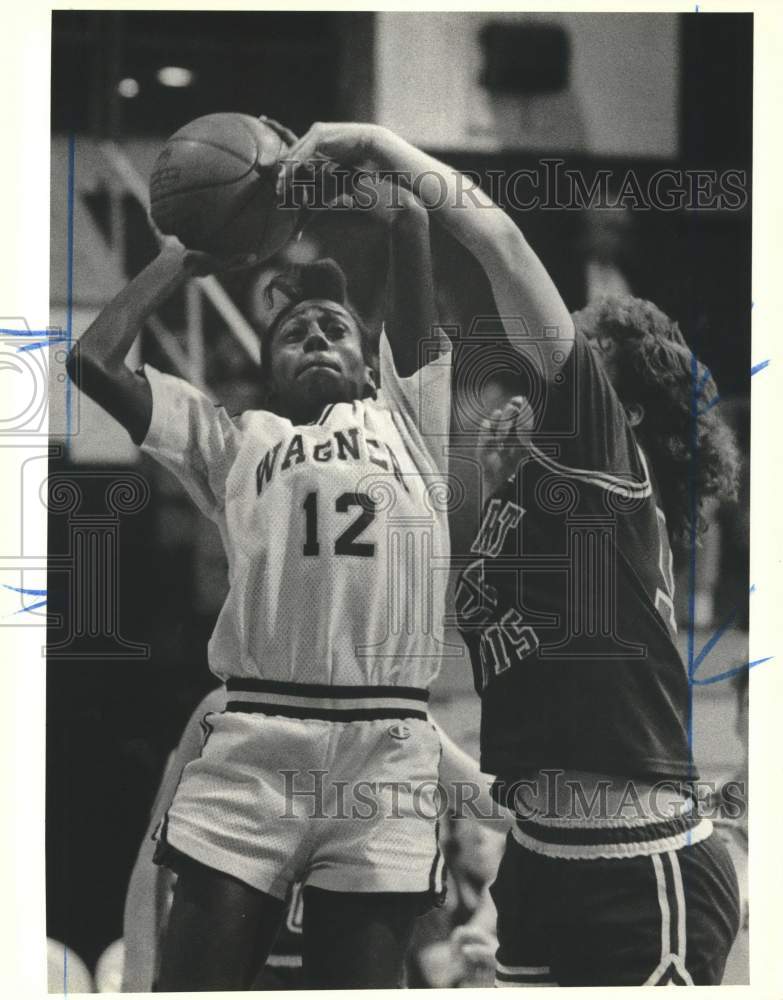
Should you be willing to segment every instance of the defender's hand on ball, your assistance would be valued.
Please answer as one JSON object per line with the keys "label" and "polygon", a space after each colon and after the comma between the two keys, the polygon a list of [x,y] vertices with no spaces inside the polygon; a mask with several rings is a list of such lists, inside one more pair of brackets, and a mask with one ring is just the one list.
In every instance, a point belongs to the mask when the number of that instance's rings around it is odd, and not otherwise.
{"label": "defender's hand on ball", "polygon": [[[291,145],[284,158],[284,162],[278,182],[278,190],[281,190],[298,165],[316,159],[328,159],[346,166],[362,166],[371,158],[378,126],[365,123],[327,123],[315,122],[306,134]],[[277,123],[266,122],[274,128]]]}
{"label": "defender's hand on ball", "polygon": [[335,164],[350,168],[366,167],[371,159],[379,126],[363,123],[315,123],[302,138],[296,140],[290,130],[284,129],[275,122],[265,120],[266,124],[275,129],[282,129],[278,133],[287,143],[290,137],[295,139],[283,159],[277,182],[277,191],[280,196],[284,192],[292,193],[295,179],[319,177],[324,188],[328,180],[334,185],[335,179],[342,176],[345,190],[340,190],[339,184],[334,188],[336,198],[350,189],[350,174],[343,170],[341,174],[333,169]]}
{"label": "defender's hand on ball", "polygon": [[533,425],[533,413],[528,401],[520,395],[512,398],[504,406],[493,411],[489,418],[482,421],[477,444],[477,455],[481,464],[485,489],[488,495],[493,494],[502,483],[515,474],[518,466],[525,454],[529,443],[529,438]]}
{"label": "defender's hand on ball", "polygon": [[420,206],[414,194],[402,185],[375,170],[373,160],[383,131],[379,126],[359,123],[315,123],[300,140],[291,131],[268,119],[264,119],[265,124],[276,130],[281,139],[291,145],[283,160],[277,182],[277,192],[285,203],[294,204],[302,210],[302,224],[316,211],[326,209],[353,209],[369,213],[382,223],[388,224],[400,210],[416,209]]}

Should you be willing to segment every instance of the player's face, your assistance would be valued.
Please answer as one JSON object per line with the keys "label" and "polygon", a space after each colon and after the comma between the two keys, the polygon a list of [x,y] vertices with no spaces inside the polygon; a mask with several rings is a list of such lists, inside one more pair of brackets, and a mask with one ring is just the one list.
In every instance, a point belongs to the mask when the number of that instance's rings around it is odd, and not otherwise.
{"label": "player's face", "polygon": [[367,379],[367,367],[364,359],[361,333],[351,314],[339,304],[326,300],[310,300],[300,304],[288,315],[275,332],[271,348],[271,373],[277,396],[301,419],[327,404],[361,398]]}

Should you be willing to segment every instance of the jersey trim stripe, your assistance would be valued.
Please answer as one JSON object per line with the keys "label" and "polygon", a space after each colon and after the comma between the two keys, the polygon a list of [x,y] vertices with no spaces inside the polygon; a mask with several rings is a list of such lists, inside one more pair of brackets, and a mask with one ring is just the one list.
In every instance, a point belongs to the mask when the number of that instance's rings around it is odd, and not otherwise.
{"label": "jersey trim stripe", "polygon": [[552,471],[567,477],[579,479],[606,490],[614,492],[628,499],[642,499],[652,495],[652,486],[644,457],[640,451],[640,456],[645,472],[645,479],[641,482],[597,470],[591,470],[575,468],[564,465],[547,456],[535,446],[530,444],[530,451],[541,464]]}
{"label": "jersey trim stripe", "polygon": [[324,425],[328,420],[331,414],[335,407],[335,404],[327,404],[321,415],[316,422],[316,425]]}
{"label": "jersey trim stripe", "polygon": [[412,718],[428,720],[427,711],[411,707],[387,708],[382,707],[341,709],[337,708],[319,708],[314,704],[307,706],[294,706],[281,703],[258,701],[229,701],[226,705],[226,712],[258,713],[297,719],[310,719],[324,721],[366,721],[390,719],[402,720]]}
{"label": "jersey trim stripe", "polygon": [[227,691],[235,691],[285,695],[297,698],[319,698],[333,700],[358,698],[386,702],[388,698],[412,700],[427,703],[430,692],[422,688],[391,685],[341,685],[315,684],[253,678],[233,678],[227,679],[225,684]]}

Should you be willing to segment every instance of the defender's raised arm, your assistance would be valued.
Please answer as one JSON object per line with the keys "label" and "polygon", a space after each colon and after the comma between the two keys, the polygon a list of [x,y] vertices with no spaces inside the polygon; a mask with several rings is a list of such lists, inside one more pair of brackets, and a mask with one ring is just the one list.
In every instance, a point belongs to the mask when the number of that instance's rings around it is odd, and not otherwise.
{"label": "defender's raised arm", "polygon": [[[567,308],[547,271],[514,222],[469,178],[418,149],[387,129],[374,125],[350,123],[316,123],[300,141],[291,147],[287,159],[282,182],[291,182],[300,163],[326,157],[344,164],[371,165],[388,172],[402,183],[409,183],[416,196],[441,224],[472,253],[487,273],[499,313],[515,346],[523,347],[517,336],[521,319],[529,337],[538,340],[546,329],[550,338],[553,330],[558,330],[557,347],[565,356],[570,351],[574,336],[573,324]],[[551,351],[543,359],[545,378],[553,375],[550,365]]]}

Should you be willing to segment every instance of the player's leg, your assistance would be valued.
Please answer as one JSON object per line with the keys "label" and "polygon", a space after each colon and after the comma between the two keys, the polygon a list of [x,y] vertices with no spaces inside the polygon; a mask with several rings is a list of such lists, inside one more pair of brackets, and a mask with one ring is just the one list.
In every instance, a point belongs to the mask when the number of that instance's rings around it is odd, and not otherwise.
{"label": "player's leg", "polygon": [[304,887],[303,956],[304,988],[397,988],[401,986],[404,961],[416,918],[428,907],[430,893],[351,893]]}
{"label": "player's leg", "polygon": [[674,913],[678,914],[677,942],[688,979],[695,985],[720,985],[727,959],[741,923],[739,890],[735,868],[725,845],[715,833],[700,843],[661,855],[658,877],[661,893],[666,892],[669,899],[674,894],[674,904],[670,904],[670,933],[674,934]]}
{"label": "player's leg", "polygon": [[227,990],[248,988],[260,961],[265,960],[277,934],[285,909],[284,901],[252,888],[234,877],[212,869],[195,861],[188,860],[178,865],[178,878],[162,950],[160,970],[155,988],[158,992],[193,990]]}
{"label": "player's leg", "polygon": [[495,987],[545,986],[556,985],[551,968],[549,927],[547,913],[549,892],[545,877],[541,870],[545,860],[521,848],[509,833],[506,843],[506,847],[490,892],[497,911],[497,932],[498,946],[496,954]]}
{"label": "player's leg", "polygon": [[718,985],[739,923],[738,891],[734,872],[722,846],[714,836],[678,850],[663,850],[647,855],[551,860],[551,888],[557,911],[552,934],[552,972],[561,986],[688,985]]}

